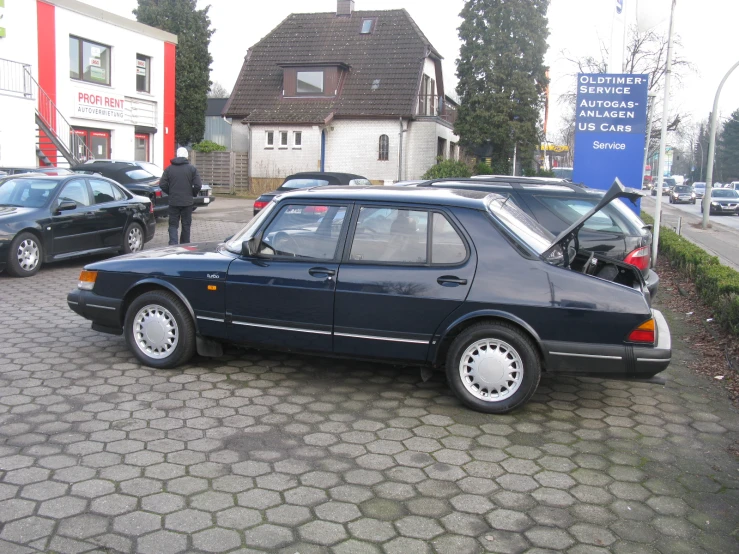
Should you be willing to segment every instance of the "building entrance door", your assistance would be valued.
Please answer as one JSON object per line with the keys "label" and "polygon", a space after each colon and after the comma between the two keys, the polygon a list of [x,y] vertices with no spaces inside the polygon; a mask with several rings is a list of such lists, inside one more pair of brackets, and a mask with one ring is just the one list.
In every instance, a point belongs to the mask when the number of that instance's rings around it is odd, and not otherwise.
{"label": "building entrance door", "polygon": [[[76,135],[83,137],[86,145],[90,153],[90,159],[109,159],[111,155],[110,149],[111,135],[110,131],[101,130],[81,129],[78,128],[74,130]],[[79,152],[78,157],[84,157],[85,152]]]}
{"label": "building entrance door", "polygon": [[146,162],[150,161],[149,158],[149,152],[150,134],[145,134],[135,133],[135,161],[142,161]]}

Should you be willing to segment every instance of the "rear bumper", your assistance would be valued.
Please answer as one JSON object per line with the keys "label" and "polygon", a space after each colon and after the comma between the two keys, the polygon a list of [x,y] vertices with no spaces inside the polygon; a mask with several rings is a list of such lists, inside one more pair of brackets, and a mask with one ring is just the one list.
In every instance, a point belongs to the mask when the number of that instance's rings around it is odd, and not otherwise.
{"label": "rear bumper", "polygon": [[650,269],[645,279],[646,285],[649,291],[651,300],[654,300],[658,291],[659,283],[660,279],[657,273]]}
{"label": "rear bumper", "polygon": [[206,196],[208,197],[200,196],[196,196],[198,197],[194,197],[193,202],[194,200],[194,205],[199,207],[203,206],[207,206],[215,202],[216,198],[213,196]]}
{"label": "rear bumper", "polygon": [[548,371],[555,373],[616,379],[647,379],[666,369],[671,362],[671,337],[669,328],[663,314],[657,310],[652,310],[657,332],[657,341],[654,346],[577,343],[551,341],[542,343],[546,358]]}
{"label": "rear bumper", "polygon": [[92,327],[96,330],[116,334],[121,334],[122,330],[122,316],[121,312],[122,304],[122,300],[114,298],[104,297],[96,294],[92,291],[86,291],[77,289],[73,289],[67,296],[67,302],[69,307],[76,313],[87,319],[92,321]]}

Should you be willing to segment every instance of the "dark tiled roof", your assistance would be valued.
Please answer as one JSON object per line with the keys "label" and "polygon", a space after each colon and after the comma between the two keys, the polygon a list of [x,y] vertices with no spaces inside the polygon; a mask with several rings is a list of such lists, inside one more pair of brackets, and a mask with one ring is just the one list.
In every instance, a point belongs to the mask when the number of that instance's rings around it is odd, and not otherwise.
{"label": "dark tiled roof", "polygon": [[221,117],[222,111],[228,101],[228,98],[208,98],[207,101],[206,113],[206,117]]}
{"label": "dark tiled roof", "polygon": [[[292,14],[250,50],[225,111],[226,115],[255,123],[321,123],[333,113],[335,117],[411,116],[413,112],[424,60],[428,52],[440,57],[405,9],[382,11],[357,11],[350,17],[337,17],[334,13]],[[339,97],[327,99],[282,99],[283,70],[278,64],[326,63],[341,62],[351,67]],[[364,18],[377,18],[372,34],[360,35],[360,27]]]}

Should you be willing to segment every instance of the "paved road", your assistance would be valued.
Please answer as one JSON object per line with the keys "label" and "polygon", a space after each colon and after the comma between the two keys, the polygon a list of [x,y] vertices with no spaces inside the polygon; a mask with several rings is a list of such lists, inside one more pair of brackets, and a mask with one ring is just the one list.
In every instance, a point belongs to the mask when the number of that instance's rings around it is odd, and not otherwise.
{"label": "paved road", "polygon": [[[739,463],[726,449],[739,438],[739,418],[721,390],[684,368],[691,348],[678,341],[665,386],[547,376],[526,408],[502,418],[474,413],[459,406],[440,375],[423,384],[416,369],[233,349],[221,360],[196,359],[183,369],[163,371],[139,366],[120,337],[99,334],[66,307],[65,293],[75,286],[82,261],[46,267],[32,279],[0,278],[0,552],[87,552],[161,554],[183,552],[386,553],[565,552],[574,553],[738,553]],[[248,216],[239,205],[220,201],[195,216],[193,237],[216,240],[233,233]],[[165,220],[158,229],[155,244],[165,243]]]}
{"label": "paved road", "polygon": [[[739,216],[710,216],[711,228],[706,230],[701,229],[702,216],[699,205],[683,204],[669,204],[665,196],[662,203],[663,217],[663,224],[674,228],[677,224],[678,217],[682,217],[682,228],[681,232],[684,237],[720,258],[721,262],[739,271]],[[655,200],[651,197],[647,197],[642,200],[642,209],[651,215],[655,213]]]}

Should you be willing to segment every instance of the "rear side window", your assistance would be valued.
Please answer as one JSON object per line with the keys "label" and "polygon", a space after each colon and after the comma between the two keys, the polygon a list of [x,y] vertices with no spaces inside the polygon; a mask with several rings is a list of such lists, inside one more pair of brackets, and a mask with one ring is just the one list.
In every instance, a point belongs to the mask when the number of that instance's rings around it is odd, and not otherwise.
{"label": "rear side window", "polygon": [[[573,223],[594,208],[600,198],[572,198],[537,196],[538,200],[544,204],[549,210],[568,225]],[[584,225],[584,229],[599,232],[612,232],[630,235],[638,233],[633,224],[611,203],[591,217]]]}
{"label": "rear side window", "polygon": [[150,173],[142,169],[133,169],[125,172],[126,176],[132,181],[136,181],[153,180],[155,177]]}
{"label": "rear side window", "polygon": [[94,203],[99,204],[116,201],[121,199],[121,193],[112,184],[107,181],[90,179],[89,182],[93,193]]}
{"label": "rear side window", "polygon": [[454,264],[463,262],[466,258],[467,254],[465,244],[462,239],[446,217],[439,213],[433,213],[432,242],[432,264]]}

